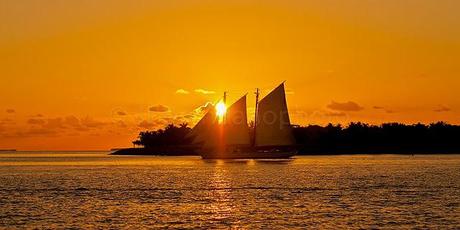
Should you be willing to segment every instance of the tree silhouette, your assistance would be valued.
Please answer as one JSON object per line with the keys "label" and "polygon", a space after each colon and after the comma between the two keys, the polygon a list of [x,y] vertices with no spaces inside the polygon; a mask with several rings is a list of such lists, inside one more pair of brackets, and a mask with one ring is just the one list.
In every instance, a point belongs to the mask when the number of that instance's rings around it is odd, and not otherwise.
{"label": "tree silhouette", "polygon": [[[385,153],[460,153],[460,126],[448,124],[444,122],[438,122],[427,125],[419,123],[410,125],[398,123],[385,123],[381,125],[371,125],[359,122],[353,122],[344,128],[340,125],[329,124],[325,126],[312,125],[301,127],[293,127],[293,131],[299,150],[299,154],[324,154]],[[147,148],[152,148],[164,146],[191,145],[193,137],[189,135],[191,130],[185,122],[177,126],[170,124],[163,129],[152,131],[146,131],[140,132],[138,139],[132,142],[137,145],[141,145]],[[254,125],[250,123],[250,131],[252,134]]]}
{"label": "tree silhouette", "polygon": [[133,144],[137,145],[141,145],[145,147],[145,148],[162,146],[181,145],[186,145],[191,143],[192,139],[189,135],[191,128],[189,128],[187,123],[183,123],[176,127],[174,124],[168,124],[164,129],[160,129],[153,131],[144,131],[140,132],[137,140],[133,141]]}

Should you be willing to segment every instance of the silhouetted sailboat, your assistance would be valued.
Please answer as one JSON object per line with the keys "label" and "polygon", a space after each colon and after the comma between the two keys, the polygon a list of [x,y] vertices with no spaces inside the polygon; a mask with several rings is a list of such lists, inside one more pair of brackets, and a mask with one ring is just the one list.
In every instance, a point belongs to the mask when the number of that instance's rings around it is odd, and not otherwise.
{"label": "silhouetted sailboat", "polygon": [[210,109],[198,123],[196,124],[191,133],[194,137],[194,144],[199,144],[201,147],[200,155],[206,159],[223,159],[288,158],[296,154],[296,150],[294,146],[295,142],[292,132],[287,106],[285,94],[284,83],[282,83],[259,102],[258,103],[259,90],[256,91],[256,107],[253,134],[251,138],[247,120],[246,94],[229,107],[225,115],[220,122],[214,108]]}

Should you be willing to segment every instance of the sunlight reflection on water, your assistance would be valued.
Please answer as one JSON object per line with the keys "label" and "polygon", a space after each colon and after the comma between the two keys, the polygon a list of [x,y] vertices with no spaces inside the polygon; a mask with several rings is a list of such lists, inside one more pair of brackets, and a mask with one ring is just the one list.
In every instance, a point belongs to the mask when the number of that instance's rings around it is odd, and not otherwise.
{"label": "sunlight reflection on water", "polygon": [[277,228],[281,227],[344,228],[406,228],[410,227],[431,228],[458,228],[460,223],[460,155],[418,155],[414,156],[398,155],[300,156],[290,160],[204,160],[195,157],[111,156],[104,152],[60,152],[19,152],[15,153],[0,153],[0,227],[39,228],[68,227],[83,228],[132,227],[219,228]]}

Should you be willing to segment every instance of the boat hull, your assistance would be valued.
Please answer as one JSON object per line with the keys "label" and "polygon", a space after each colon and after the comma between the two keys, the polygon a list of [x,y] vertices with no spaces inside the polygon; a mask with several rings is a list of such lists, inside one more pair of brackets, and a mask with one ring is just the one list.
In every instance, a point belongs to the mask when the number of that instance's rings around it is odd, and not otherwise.
{"label": "boat hull", "polygon": [[244,148],[238,149],[232,148],[234,149],[226,149],[225,151],[221,151],[203,150],[200,154],[203,159],[287,159],[292,157],[296,155],[297,150],[290,148],[286,148],[262,149]]}

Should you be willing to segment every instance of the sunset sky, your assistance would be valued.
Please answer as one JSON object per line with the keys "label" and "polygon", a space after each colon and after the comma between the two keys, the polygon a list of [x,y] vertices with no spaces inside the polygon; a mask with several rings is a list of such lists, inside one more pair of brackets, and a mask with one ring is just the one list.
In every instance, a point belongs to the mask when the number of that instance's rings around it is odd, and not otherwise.
{"label": "sunset sky", "polygon": [[130,146],[140,130],[159,128],[168,123],[195,122],[200,116],[200,107],[221,97],[223,91],[229,91],[229,102],[248,92],[249,119],[252,119],[255,87],[262,88],[262,96],[286,79],[287,97],[292,123],[302,125],[336,123],[346,124],[352,121],[361,121],[374,124],[385,122],[428,123],[440,120],[460,125],[460,0],[395,0],[241,1],[208,1],[180,0],[158,1],[82,0],[0,0],[0,149],[11,148],[22,150],[91,150]]}

